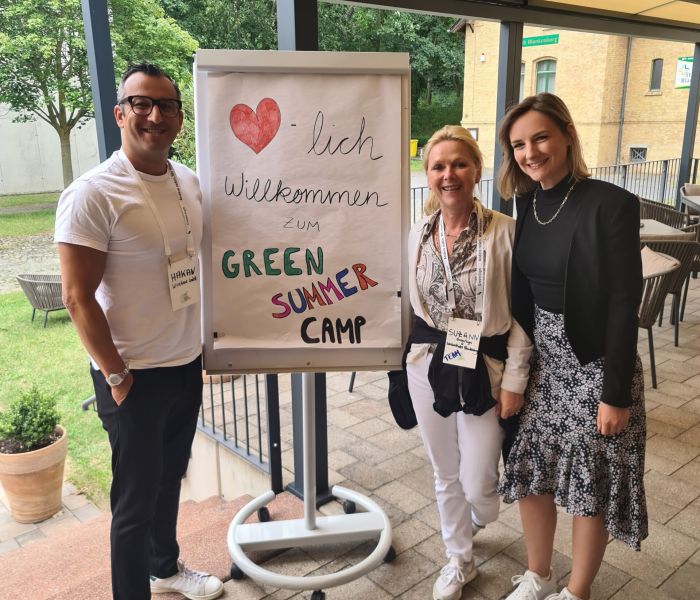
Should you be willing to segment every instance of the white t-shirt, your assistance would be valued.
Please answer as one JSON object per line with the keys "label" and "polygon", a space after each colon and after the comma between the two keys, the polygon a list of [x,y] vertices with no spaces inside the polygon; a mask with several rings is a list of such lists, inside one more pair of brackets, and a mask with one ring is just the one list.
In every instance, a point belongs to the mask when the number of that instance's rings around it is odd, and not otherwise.
{"label": "white t-shirt", "polygon": [[[56,216],[55,241],[85,246],[107,253],[104,275],[96,293],[96,299],[104,311],[112,334],[113,341],[122,359],[135,369],[182,365],[193,361],[201,352],[200,304],[196,304],[174,311],[171,304],[164,239],[156,218],[138,183],[129,172],[127,159],[123,151],[117,151],[107,160],[72,183],[60,196]],[[186,227],[174,181],[169,171],[165,175],[155,176],[139,173],[148,190],[167,232],[173,256],[185,253],[187,245]],[[192,241],[198,260],[202,234],[201,193],[196,175],[185,166],[172,162],[192,229]]]}

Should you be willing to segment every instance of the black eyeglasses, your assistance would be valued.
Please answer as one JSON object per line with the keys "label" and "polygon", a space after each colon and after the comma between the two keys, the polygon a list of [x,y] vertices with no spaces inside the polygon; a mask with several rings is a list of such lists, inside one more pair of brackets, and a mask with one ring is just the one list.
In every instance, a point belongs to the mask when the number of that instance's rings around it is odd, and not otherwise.
{"label": "black eyeglasses", "polygon": [[120,105],[126,103],[130,105],[135,114],[142,116],[147,116],[151,114],[154,106],[158,106],[160,112],[163,117],[170,118],[177,116],[182,108],[182,104],[181,100],[173,99],[162,99],[158,100],[146,96],[132,95],[121,99],[119,102]]}

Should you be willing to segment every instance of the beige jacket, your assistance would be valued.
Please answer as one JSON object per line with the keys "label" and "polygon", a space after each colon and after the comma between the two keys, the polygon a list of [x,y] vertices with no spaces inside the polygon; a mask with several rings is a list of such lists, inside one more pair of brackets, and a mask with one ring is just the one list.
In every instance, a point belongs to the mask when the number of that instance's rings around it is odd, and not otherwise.
{"label": "beige jacket", "polygon": [[[492,386],[492,392],[496,398],[500,388],[517,393],[523,393],[527,385],[531,355],[533,347],[531,340],[517,322],[512,319],[510,304],[511,268],[515,222],[512,218],[493,210],[493,217],[489,226],[484,233],[484,245],[486,257],[486,269],[484,291],[483,336],[497,335],[509,332],[507,345],[508,357],[505,363],[484,355]],[[413,226],[409,234],[408,243],[410,300],[414,313],[432,327],[434,324],[421,299],[416,278],[416,271],[420,253],[420,242],[429,224],[429,217],[426,217]],[[413,344],[406,363],[415,362],[424,357],[430,348],[430,344]]]}

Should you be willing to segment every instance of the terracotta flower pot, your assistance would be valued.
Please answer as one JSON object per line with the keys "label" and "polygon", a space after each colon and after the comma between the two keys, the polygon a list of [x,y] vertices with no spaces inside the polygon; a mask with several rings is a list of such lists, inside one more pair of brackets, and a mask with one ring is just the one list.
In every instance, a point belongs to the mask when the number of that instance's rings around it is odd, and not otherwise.
{"label": "terracotta flower pot", "polygon": [[22,523],[32,523],[47,519],[60,510],[64,467],[67,450],[67,434],[65,428],[59,425],[57,429],[61,431],[61,437],[51,445],[34,451],[14,454],[0,453],[0,479],[9,502],[11,515],[15,521]]}

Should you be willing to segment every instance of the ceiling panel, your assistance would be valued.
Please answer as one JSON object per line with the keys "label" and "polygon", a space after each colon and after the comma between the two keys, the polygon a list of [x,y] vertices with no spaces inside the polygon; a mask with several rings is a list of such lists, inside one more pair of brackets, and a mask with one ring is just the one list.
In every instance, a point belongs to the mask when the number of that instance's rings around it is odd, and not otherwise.
{"label": "ceiling panel", "polygon": [[[581,0],[574,1],[569,0],[549,0],[548,4],[560,4],[573,9],[580,8],[590,8],[632,14],[636,14],[642,11],[654,8],[666,3],[661,0]],[[537,2],[531,2],[532,5],[537,5]]]}
{"label": "ceiling panel", "polygon": [[641,12],[641,16],[685,22],[696,23],[700,23],[700,5],[693,3],[681,1],[675,1]]}

